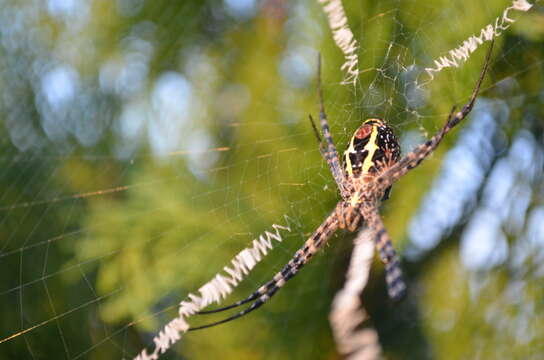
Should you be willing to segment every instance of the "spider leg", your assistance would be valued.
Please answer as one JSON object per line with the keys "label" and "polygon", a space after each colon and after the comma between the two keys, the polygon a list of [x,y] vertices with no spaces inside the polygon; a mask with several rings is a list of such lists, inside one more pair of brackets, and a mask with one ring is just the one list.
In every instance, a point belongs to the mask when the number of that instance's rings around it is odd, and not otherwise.
{"label": "spider leg", "polygon": [[320,151],[324,159],[326,160],[330,170],[344,200],[348,199],[350,193],[349,188],[349,184],[345,177],[340,164],[339,156],[332,137],[329,126],[324,106],[323,95],[321,83],[321,58],[319,54],[318,57],[317,84],[320,105],[320,123],[324,140],[326,140],[323,143],[316,126],[311,115],[309,118],[319,143]]}
{"label": "spider leg", "polygon": [[396,300],[400,299],[405,294],[406,288],[400,265],[400,260],[394,249],[393,245],[381,218],[375,206],[362,207],[363,216],[366,220],[369,227],[373,233],[380,258],[384,264],[386,272],[385,271],[388,294],[391,299]]}
{"label": "spider leg", "polygon": [[355,214],[354,217],[350,223],[347,228],[349,232],[355,232],[360,227],[361,221],[362,218],[360,214]]}
{"label": "spider leg", "polygon": [[192,328],[189,330],[195,330],[220,324],[235,319],[252,311],[264,304],[271,297],[290,279],[297,274],[302,267],[312,259],[312,258],[333,234],[338,228],[336,210],[331,213],[312,235],[294,255],[292,259],[269,281],[262,286],[255,292],[245,299],[228,306],[212,310],[199,312],[199,314],[209,314],[223,311],[240,306],[255,300],[255,302],[248,308],[239,313],[221,321],[199,327]]}
{"label": "spider leg", "polygon": [[362,217],[359,211],[357,211],[355,207],[349,206],[344,217],[347,219],[347,230],[351,232],[356,232],[357,230],[360,226],[362,221]]}
{"label": "spider leg", "polygon": [[309,114],[309,119],[313,130],[317,140],[320,146],[320,151],[325,158],[324,152],[325,154],[326,152],[326,150],[323,145],[321,137],[311,114]]}
{"label": "spider leg", "polygon": [[[308,262],[306,261],[297,261],[287,269],[287,266],[273,278],[280,274],[281,274],[281,278],[278,280],[271,280],[272,284],[264,293],[259,295],[257,299],[247,308],[231,316],[219,321],[188,329],[188,331],[200,330],[218,325],[237,319],[257,309],[266,303],[290,278],[294,277],[303,266]],[[216,311],[204,312],[200,312],[200,314],[222,311],[224,309],[217,309]],[[230,307],[226,307],[225,310],[234,307],[231,305]],[[242,303],[248,302],[246,298]],[[284,270],[286,270],[284,275]]]}
{"label": "spider leg", "polygon": [[271,292],[267,295],[263,295],[246,309],[234,315],[219,321],[204,325],[196,327],[191,328],[187,331],[194,331],[216,326],[234,320],[243,316],[257,309],[261,306],[275,293],[276,289],[275,291]]}
{"label": "spider leg", "polygon": [[344,203],[343,203],[341,204],[340,204],[336,207],[335,212],[337,219],[338,223],[338,227],[341,229],[345,229],[346,227],[346,223],[344,213]]}
{"label": "spider leg", "polygon": [[[346,191],[347,186],[347,181],[340,167],[339,157],[331,136],[329,145],[326,147],[323,142],[312,116],[310,113],[309,119],[313,129],[314,133],[319,144],[319,149],[322,156],[325,160],[341,193],[342,198],[347,199],[349,196],[349,192]],[[330,130],[327,130],[330,137]],[[332,144],[332,148],[331,150],[330,144]]]}
{"label": "spider leg", "polygon": [[376,182],[385,188],[387,188],[410,170],[419,165],[430,153],[434,151],[447,133],[467,116],[471,111],[474,105],[484,78],[488,69],[493,48],[494,40],[492,40],[486,56],[483,68],[480,74],[479,78],[468,102],[462,107],[460,111],[456,112],[456,106],[453,107],[443,128],[429,140],[412,151],[391,167],[376,178]]}

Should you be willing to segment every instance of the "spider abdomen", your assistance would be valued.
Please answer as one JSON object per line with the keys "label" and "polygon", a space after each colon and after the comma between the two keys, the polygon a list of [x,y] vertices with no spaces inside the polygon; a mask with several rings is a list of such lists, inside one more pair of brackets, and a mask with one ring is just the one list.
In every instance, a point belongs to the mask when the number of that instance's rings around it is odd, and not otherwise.
{"label": "spider abdomen", "polygon": [[344,170],[348,178],[358,178],[362,176],[373,175],[386,166],[390,166],[397,162],[400,156],[400,147],[392,129],[384,120],[372,118],[364,121],[362,125],[357,129],[351,139],[343,157]]}

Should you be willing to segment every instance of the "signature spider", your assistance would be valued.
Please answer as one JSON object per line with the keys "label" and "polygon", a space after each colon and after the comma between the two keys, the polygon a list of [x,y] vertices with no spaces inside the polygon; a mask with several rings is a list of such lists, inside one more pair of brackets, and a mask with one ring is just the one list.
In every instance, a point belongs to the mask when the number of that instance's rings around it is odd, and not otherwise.
{"label": "signature spider", "polygon": [[310,121],[319,145],[320,152],[326,161],[340,192],[341,198],[335,208],[285,266],[274,277],[245,299],[228,306],[212,310],[199,312],[199,314],[208,314],[224,311],[252,302],[249,307],[240,312],[220,321],[189,329],[189,331],[202,329],[225,323],[243,316],[257,309],[269,300],[286,282],[297,274],[312,258],[338,229],[346,229],[351,232],[359,230],[365,222],[371,231],[381,260],[385,265],[386,282],[389,296],[393,299],[399,299],[404,295],[406,288],[403,278],[399,259],[393,247],[378,210],[380,203],[388,198],[391,186],[404,175],[419,164],[434,151],[447,133],[471,112],[488,68],[493,46],[493,40],[488,51],[478,80],[468,102],[458,111],[453,107],[443,128],[430,139],[399,160],[400,156],[400,147],[391,127],[383,119],[373,118],[365,120],[352,137],[343,155],[342,166],[332,137],[324,107],[321,85],[320,57],[318,59],[317,86],[320,103],[320,123],[324,142],[311,116]]}

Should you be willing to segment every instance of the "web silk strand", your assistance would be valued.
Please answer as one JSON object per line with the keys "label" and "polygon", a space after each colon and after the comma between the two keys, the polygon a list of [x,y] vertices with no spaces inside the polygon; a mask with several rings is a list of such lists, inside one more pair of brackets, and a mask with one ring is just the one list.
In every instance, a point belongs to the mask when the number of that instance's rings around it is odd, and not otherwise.
{"label": "web silk strand", "polygon": [[502,15],[496,18],[494,24],[489,24],[483,28],[478,36],[472,35],[459,46],[457,48],[450,50],[446,56],[442,56],[434,62],[435,67],[424,68],[431,80],[434,78],[434,73],[439,73],[442,69],[450,67],[459,67],[460,63],[466,62],[472,53],[485,41],[489,41],[496,37],[500,36],[502,32],[509,28],[516,20],[509,17],[509,12],[513,10],[525,12],[532,8],[533,4],[531,4],[526,0],[514,0],[512,4],[503,11]]}
{"label": "web silk strand", "polygon": [[149,354],[145,348],[133,359],[138,360],[156,360],[181,338],[181,334],[187,332],[190,328],[187,319],[212,303],[218,304],[228,296],[233,290],[268,253],[274,246],[273,240],[279,242],[283,241],[280,231],[284,231],[291,232],[290,223],[290,219],[284,215],[286,222],[285,226],[274,224],[272,226],[274,232],[267,231],[252,242],[252,246],[241,251],[231,260],[231,267],[225,266],[223,269],[226,274],[219,273],[211,280],[198,289],[199,295],[190,293],[187,300],[181,302],[179,306],[179,316],[170,321],[153,339],[154,347],[153,351]]}
{"label": "web silk strand", "polygon": [[349,27],[346,15],[341,0],[318,0],[323,6],[323,11],[327,16],[330,28],[332,32],[334,40],[336,44],[344,54],[345,61],[341,68],[341,70],[345,72],[345,77],[342,84],[351,84],[355,85],[358,78],[359,71],[358,68],[358,58],[357,53],[358,47],[358,43]]}
{"label": "web silk strand", "polygon": [[369,318],[361,303],[360,296],[367,284],[370,270],[374,255],[374,244],[371,231],[366,229],[361,231],[355,240],[353,249],[344,287],[336,294],[333,302],[329,320],[337,346],[337,350],[349,360],[374,360],[380,358],[381,349],[376,331],[370,327],[359,328],[362,323]]}

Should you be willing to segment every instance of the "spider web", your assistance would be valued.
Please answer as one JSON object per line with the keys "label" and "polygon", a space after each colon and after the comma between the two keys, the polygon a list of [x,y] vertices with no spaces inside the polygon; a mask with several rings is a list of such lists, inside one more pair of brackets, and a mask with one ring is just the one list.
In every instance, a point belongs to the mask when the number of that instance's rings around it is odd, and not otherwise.
{"label": "spider web", "polygon": [[[289,225],[291,229],[225,302],[241,299],[272,277],[333,208],[339,196],[308,123],[307,113],[318,114],[315,80],[317,53],[321,52],[325,105],[339,152],[363,119],[375,116],[385,118],[398,133],[404,154],[439,129],[453,105],[465,103],[481,70],[487,42],[480,46],[465,62],[429,75],[425,68],[436,68],[436,61],[503,15],[511,1],[429,3],[424,1],[343,1],[347,24],[356,39],[359,75],[356,84],[345,84],[345,55],[335,44],[322,3],[310,0],[291,4],[282,0],[168,1],[122,0],[108,2],[59,0],[21,2],[0,0],[0,58],[2,134],[0,277],[0,358],[131,358],[152,345],[154,335],[177,314],[179,303],[214,276],[237,254],[275,224]],[[386,356],[420,358],[498,357],[533,358],[542,357],[542,287],[544,247],[543,125],[542,7],[538,2],[529,12],[510,12],[515,22],[497,38],[491,71],[472,114],[423,165],[396,184],[391,197],[382,207],[385,223],[402,257],[410,291],[408,299],[397,305],[387,302],[380,264],[376,263],[363,299],[378,333]],[[264,307],[241,321],[185,335],[164,358],[293,358],[338,358],[327,318],[333,296],[343,283],[353,236],[338,232],[324,251]],[[192,317],[191,325],[204,324],[222,317]]]}

